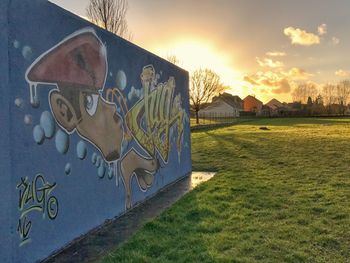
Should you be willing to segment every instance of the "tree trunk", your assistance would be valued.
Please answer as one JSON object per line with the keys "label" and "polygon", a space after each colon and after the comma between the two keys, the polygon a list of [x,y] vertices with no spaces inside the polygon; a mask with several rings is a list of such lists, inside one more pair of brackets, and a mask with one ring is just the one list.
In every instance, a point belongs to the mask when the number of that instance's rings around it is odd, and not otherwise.
{"label": "tree trunk", "polygon": [[199,113],[197,112],[200,112],[196,110],[195,112],[196,118],[196,123],[198,126],[199,122]]}

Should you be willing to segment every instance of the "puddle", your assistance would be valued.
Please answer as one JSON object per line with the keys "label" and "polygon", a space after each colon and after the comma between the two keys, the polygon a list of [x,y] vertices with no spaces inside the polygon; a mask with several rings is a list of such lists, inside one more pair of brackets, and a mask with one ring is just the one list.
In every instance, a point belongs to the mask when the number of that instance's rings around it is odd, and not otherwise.
{"label": "puddle", "polygon": [[216,173],[214,172],[203,172],[193,171],[191,177],[191,190],[200,184],[209,180],[213,177],[214,177]]}

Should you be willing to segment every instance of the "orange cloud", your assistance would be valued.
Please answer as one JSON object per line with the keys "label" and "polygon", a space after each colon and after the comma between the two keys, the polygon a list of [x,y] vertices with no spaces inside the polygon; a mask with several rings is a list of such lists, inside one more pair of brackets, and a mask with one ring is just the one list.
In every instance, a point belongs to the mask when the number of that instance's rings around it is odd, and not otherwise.
{"label": "orange cloud", "polygon": [[312,33],[309,33],[304,30],[302,30],[298,28],[290,27],[288,27],[284,29],[284,34],[290,38],[291,39],[291,43],[297,45],[309,46],[319,44],[320,42],[320,37]]}
{"label": "orange cloud", "polygon": [[327,25],[325,24],[321,24],[323,25],[318,26],[318,34],[321,36],[326,34],[327,32]]}
{"label": "orange cloud", "polygon": [[257,72],[257,73],[247,76],[244,77],[244,80],[250,84],[256,86],[260,87],[261,89],[265,89],[270,90],[272,93],[277,94],[288,93],[292,90],[291,86],[294,85],[290,80],[279,73],[270,71],[262,72]]}
{"label": "orange cloud", "polygon": [[343,77],[348,77],[350,74],[350,72],[349,71],[345,71],[345,70],[340,69],[336,71],[335,74],[336,76]]}
{"label": "orange cloud", "polygon": [[270,91],[270,93],[275,94],[287,94],[296,86],[299,80],[305,80],[314,75],[307,72],[303,69],[295,67],[288,70],[283,70],[280,68],[276,68],[272,70],[263,71],[259,71],[253,74],[248,75],[244,76],[243,80],[248,83],[252,86],[262,89]]}
{"label": "orange cloud", "polygon": [[277,82],[275,86],[277,87],[272,90],[274,94],[289,93],[291,90],[291,86],[288,80],[286,79],[281,79],[281,80]]}
{"label": "orange cloud", "polygon": [[257,86],[260,84],[258,83],[252,78],[246,75],[247,76],[244,76],[243,80],[253,85]]}
{"label": "orange cloud", "polygon": [[332,37],[332,44],[334,45],[338,45],[340,43],[340,39],[336,37]]}
{"label": "orange cloud", "polygon": [[262,60],[258,57],[256,57],[256,60],[260,66],[264,67],[279,68],[283,67],[285,65],[282,62],[278,61],[274,61],[271,59],[265,58]]}
{"label": "orange cloud", "polygon": [[286,53],[284,52],[275,51],[271,51],[266,53],[267,56],[278,57],[286,56]]}
{"label": "orange cloud", "polygon": [[309,73],[302,69],[296,67],[292,67],[288,72],[284,72],[285,75],[294,80],[303,80],[308,79],[308,78],[313,76],[313,74]]}

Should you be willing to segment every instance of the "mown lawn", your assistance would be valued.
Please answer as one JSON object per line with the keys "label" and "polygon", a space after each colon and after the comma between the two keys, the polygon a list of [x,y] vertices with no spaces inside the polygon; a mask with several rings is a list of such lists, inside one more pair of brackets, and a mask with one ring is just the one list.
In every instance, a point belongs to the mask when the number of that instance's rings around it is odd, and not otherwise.
{"label": "mown lawn", "polygon": [[238,123],[240,120],[240,118],[206,118],[201,118],[200,117],[198,125],[196,122],[196,119],[194,118],[190,118],[190,123],[191,127],[199,125],[208,125],[212,124],[229,123]]}
{"label": "mown lawn", "polygon": [[[218,170],[217,175],[188,194],[154,221],[149,222],[132,238],[119,249],[107,257],[101,262],[338,262],[350,262],[350,119],[265,119],[221,129],[192,133],[193,170]],[[260,126],[266,126],[271,130],[259,130]]]}

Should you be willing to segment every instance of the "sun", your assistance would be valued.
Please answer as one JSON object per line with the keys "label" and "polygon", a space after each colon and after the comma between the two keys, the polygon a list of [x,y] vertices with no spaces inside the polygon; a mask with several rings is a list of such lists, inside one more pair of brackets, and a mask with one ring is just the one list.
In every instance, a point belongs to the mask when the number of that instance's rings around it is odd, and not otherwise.
{"label": "sun", "polygon": [[175,55],[179,61],[179,66],[190,72],[190,73],[200,68],[209,68],[219,75],[224,85],[230,86],[232,89],[232,93],[240,94],[244,83],[242,80],[242,73],[235,69],[232,65],[232,61],[234,61],[232,54],[226,54],[219,50],[216,46],[205,40],[184,39],[159,47],[154,48],[154,52],[165,58],[170,55]]}

